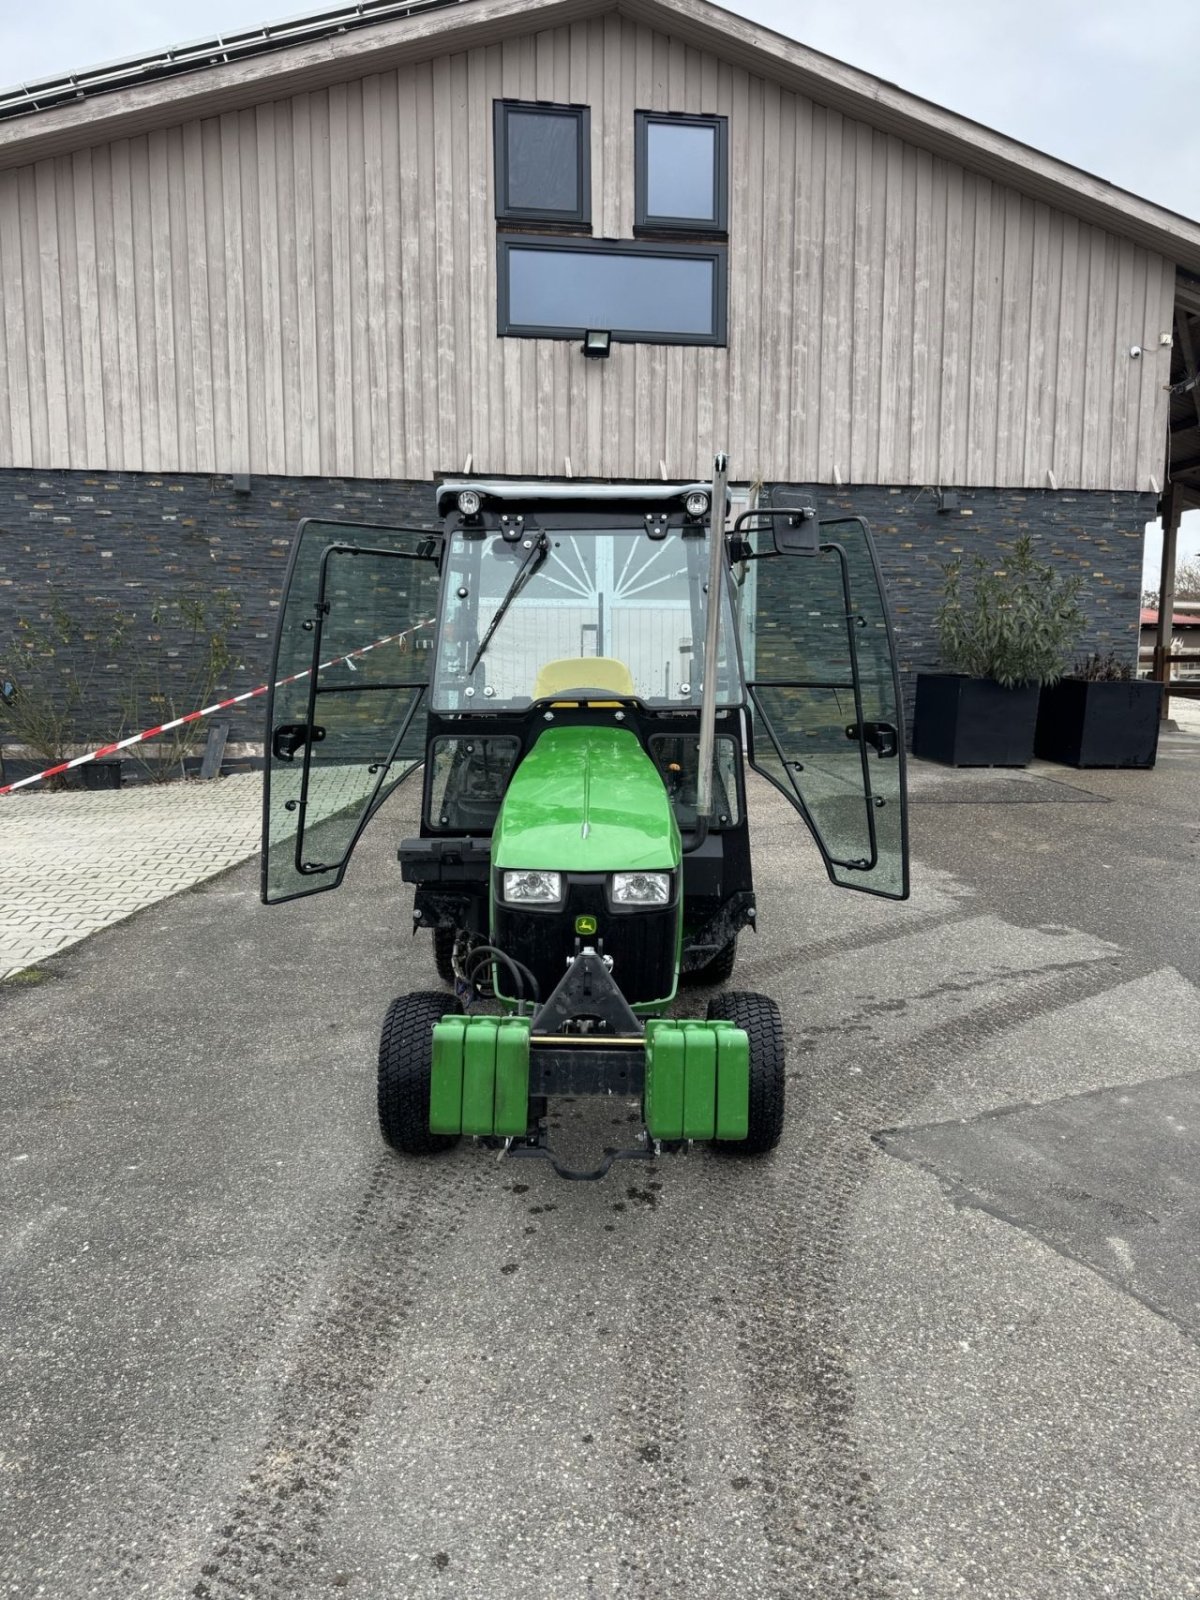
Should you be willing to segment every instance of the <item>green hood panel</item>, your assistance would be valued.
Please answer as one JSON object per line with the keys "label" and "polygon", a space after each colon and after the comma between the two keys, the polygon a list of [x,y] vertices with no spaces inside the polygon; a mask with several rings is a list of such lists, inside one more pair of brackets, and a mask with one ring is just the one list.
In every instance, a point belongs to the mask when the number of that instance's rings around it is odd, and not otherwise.
{"label": "green hood panel", "polygon": [[547,729],[517,768],[508,787],[493,836],[492,863],[499,868],[539,868],[572,872],[678,869],[681,859],[680,836],[661,776],[633,733],[624,728],[576,726]]}

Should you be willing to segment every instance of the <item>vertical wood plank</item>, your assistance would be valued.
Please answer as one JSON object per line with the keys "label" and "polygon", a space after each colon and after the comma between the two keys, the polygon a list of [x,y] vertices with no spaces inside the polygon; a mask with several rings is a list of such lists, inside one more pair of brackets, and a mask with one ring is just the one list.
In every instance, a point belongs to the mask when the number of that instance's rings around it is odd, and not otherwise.
{"label": "vertical wood plank", "polygon": [[[912,263],[911,338],[907,345],[911,360],[909,445],[906,469],[908,482],[927,481],[931,479],[929,440],[936,437],[936,424],[930,418],[931,382],[935,343],[940,357],[940,323],[932,313],[932,306],[940,303],[940,282],[935,289],[935,263],[943,259],[942,251],[933,249],[935,206],[942,197],[934,181],[934,161],[928,153],[908,146],[906,150],[906,201],[908,197],[908,162],[912,162],[912,224],[911,245]],[[938,208],[944,220],[944,203]]]}
{"label": "vertical wood plank", "polygon": [[149,211],[149,276],[150,284],[149,323],[152,330],[151,354],[154,362],[156,409],[158,420],[158,448],[152,465],[155,471],[171,471],[179,469],[178,408],[176,389],[176,344],[172,305],[171,226],[166,132],[156,129],[147,138],[147,176]]}
{"label": "vertical wood plank", "polygon": [[210,263],[213,247],[207,231],[208,209],[205,186],[203,126],[195,120],[184,127],[182,135],[183,149],[185,222],[184,241],[188,259],[188,314],[191,330],[192,370],[192,402],[194,433],[194,470],[211,473],[217,470],[214,437],[213,396],[213,345],[210,315]]}
{"label": "vertical wood plank", "polygon": [[420,213],[419,148],[416,110],[415,69],[406,67],[398,72],[398,153],[400,208],[400,309],[402,340],[402,379],[405,395],[405,475],[422,476],[431,454],[426,445],[425,426],[429,391],[423,387],[421,268],[421,237],[423,229]]}
{"label": "vertical wood plank", "polygon": [[171,337],[175,354],[175,377],[174,392],[176,427],[175,457],[178,471],[197,471],[196,448],[195,389],[190,297],[191,266],[187,249],[187,206],[182,127],[166,129],[166,175],[168,218],[166,249],[170,288],[168,302]]}
{"label": "vertical wood plank", "polygon": [[141,392],[138,353],[138,333],[134,260],[134,239],[130,140],[119,140],[111,146],[113,201],[112,219],[114,244],[118,353],[121,388],[123,464],[126,470],[141,470],[143,465]]}
{"label": "vertical wood plank", "polygon": [[283,403],[283,299],[280,290],[280,241],[278,237],[278,175],[275,151],[275,106],[270,102],[254,109],[253,149],[256,184],[258,190],[259,262],[259,296],[250,323],[259,323],[262,360],[256,384],[262,395],[262,466],[266,472],[286,472],[286,412]]}
{"label": "vertical wood plank", "polygon": [[[882,170],[882,204],[883,234],[878,316],[879,357],[879,384],[874,405],[878,412],[878,445],[872,459],[873,482],[891,482],[895,475],[895,456],[901,452],[900,415],[904,405],[899,379],[902,326],[902,284],[911,294],[912,262],[904,250],[903,223],[903,147],[896,137],[888,137],[877,146],[876,159]],[[903,441],[903,454],[907,457],[907,440]]]}
{"label": "vertical wood plank", "polygon": [[409,398],[405,395],[403,382],[401,248],[402,225],[399,168],[399,119],[397,75],[392,71],[381,78],[382,199],[384,230],[384,258],[385,378],[387,386],[388,452],[392,476],[410,476],[405,453],[405,413]]}
{"label": "vertical wood plank", "polygon": [[317,247],[314,219],[319,164],[314,163],[311,95],[303,93],[292,100],[292,150],[295,244],[296,326],[296,365],[299,390],[299,471],[313,475],[321,471],[320,398],[318,361],[317,272]]}
{"label": "vertical wood plank", "polygon": [[250,107],[238,115],[238,128],[241,198],[242,255],[247,403],[247,423],[249,443],[249,471],[267,472],[269,458],[267,413],[266,344],[263,309],[263,284],[265,269],[262,244],[263,220],[259,186],[256,111]]}
{"label": "vertical wood plank", "polygon": [[229,326],[230,289],[227,270],[226,209],[225,190],[226,132],[219,119],[206,119],[201,125],[204,176],[205,232],[208,243],[208,297],[209,339],[213,403],[213,449],[216,471],[228,473],[234,471],[233,371],[231,361]]}
{"label": "vertical wood plank", "polygon": [[[7,326],[9,314],[6,303],[12,299],[13,289],[8,285],[4,261],[3,242],[5,231],[4,221],[0,220],[0,370],[4,375],[4,381],[0,381],[0,468],[10,468],[14,463],[11,410],[7,366],[5,360],[8,348]],[[4,217],[5,192],[0,186],[0,219]]]}
{"label": "vertical wood plank", "polygon": [[1048,332],[1046,310],[1051,298],[1051,275],[1052,221],[1049,207],[1039,204],[1032,208],[1032,249],[1026,399],[1023,417],[1017,420],[1024,430],[1021,480],[1027,487],[1046,487],[1048,465],[1046,441],[1052,438],[1052,387],[1048,380],[1047,363]]}
{"label": "vertical wood plank", "polygon": [[329,122],[329,193],[331,256],[330,300],[332,311],[333,396],[333,471],[339,475],[351,475],[355,472],[353,411],[352,406],[353,366],[350,296],[351,271],[348,118],[348,87],[344,84],[331,86],[328,92]]}
{"label": "vertical wood plank", "polygon": [[446,130],[456,202],[449,237],[451,271],[454,285],[452,318],[449,326],[451,377],[455,402],[452,449],[458,468],[469,453],[484,455],[473,409],[476,379],[472,361],[472,312],[469,287],[471,283],[473,178],[470,169],[470,128],[468,112],[468,65],[466,55],[460,52],[450,58],[443,117],[448,125]]}
{"label": "vertical wood plank", "polygon": [[[434,256],[429,284],[430,298],[427,304],[435,308],[436,319],[431,330],[435,360],[436,409],[438,420],[438,460],[429,464],[430,472],[460,469],[465,452],[459,453],[456,411],[455,336],[456,283],[454,245],[454,212],[459,202],[452,189],[453,165],[453,145],[451,121],[451,75],[449,58],[436,58],[429,73],[422,71],[419,80],[428,124],[432,131],[431,213],[434,223]],[[451,174],[451,184],[438,180],[439,174]]]}
{"label": "vertical wood plank", "polygon": [[386,478],[392,474],[390,445],[391,433],[389,411],[387,341],[387,317],[381,80],[376,74],[362,80],[365,237],[367,365],[370,407],[368,469],[372,477]]}
{"label": "vertical wood plank", "polygon": [[274,174],[277,214],[275,257],[279,299],[282,402],[283,471],[292,474],[302,471],[302,407],[299,366],[299,271],[294,169],[294,135],[292,102],[288,100],[276,103],[274,110]]}
{"label": "vertical wood plank", "polygon": [[[827,141],[827,116],[806,97],[797,96],[794,103],[795,137],[794,181],[791,204],[798,217],[797,233],[804,242],[804,297],[794,296],[793,307],[805,320],[805,360],[789,374],[787,404],[791,420],[783,459],[788,476],[806,482],[816,481],[821,474],[821,440],[822,414],[827,402],[825,370],[825,333],[828,314],[824,260],[829,240],[829,196],[826,183]],[[782,401],[784,385],[779,384]]]}
{"label": "vertical wood plank", "polygon": [[40,354],[46,435],[44,460],[53,467],[67,467],[70,463],[62,300],[58,235],[55,172],[53,160],[37,162],[33,170],[33,205],[30,220],[34,233],[39,293],[38,347]]}
{"label": "vertical wood plank", "polygon": [[60,446],[70,467],[81,468],[87,463],[86,406],[83,373],[83,340],[78,248],[76,233],[73,170],[70,155],[54,159],[55,236],[57,243],[61,313],[61,332],[66,408],[66,434]]}
{"label": "vertical wood plank", "polygon": [[1114,377],[1109,442],[1109,470],[1107,487],[1118,488],[1131,476],[1130,435],[1136,446],[1136,423],[1130,428],[1131,417],[1135,418],[1141,368],[1139,362],[1129,355],[1131,347],[1142,343],[1143,316],[1140,308],[1135,322],[1133,314],[1134,267],[1134,247],[1130,241],[1116,240],[1115,282],[1112,291],[1115,304],[1114,353]]}
{"label": "vertical wood plank", "polygon": [[1086,300],[1086,280],[1081,294],[1080,285],[1081,258],[1079,248],[1080,225],[1075,218],[1064,217],[1063,229],[1061,285],[1057,324],[1054,432],[1052,466],[1059,484],[1074,484],[1077,478],[1082,434],[1071,426],[1081,394],[1076,365],[1078,348],[1076,337],[1077,303]]}
{"label": "vertical wood plank", "polygon": [[5,388],[8,396],[10,453],[14,465],[33,461],[31,409],[26,329],[26,296],[20,232],[18,175],[15,171],[0,172],[0,211],[7,225],[0,228],[0,274],[3,278],[5,311],[4,341],[5,361]]}
{"label": "vertical wood plank", "polygon": [[101,363],[100,378],[104,434],[104,461],[98,465],[119,471],[124,464],[124,451],[115,276],[115,248],[113,228],[113,195],[110,146],[101,146],[91,152],[91,184],[96,243],[96,279]]}
{"label": "vertical wood plank", "polygon": [[158,471],[161,458],[160,435],[160,413],[155,316],[154,244],[151,205],[148,136],[141,136],[130,140],[129,150],[136,350],[141,412],[142,470]]}

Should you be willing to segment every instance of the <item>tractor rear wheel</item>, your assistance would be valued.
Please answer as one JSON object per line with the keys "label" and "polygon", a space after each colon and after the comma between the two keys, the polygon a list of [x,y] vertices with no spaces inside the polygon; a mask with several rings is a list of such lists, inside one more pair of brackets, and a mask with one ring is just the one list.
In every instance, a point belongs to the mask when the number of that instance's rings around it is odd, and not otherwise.
{"label": "tractor rear wheel", "polygon": [[434,1134],[429,1129],[433,1026],[445,1015],[462,1012],[459,1001],[442,993],[418,992],[399,997],[390,1004],[382,1029],[378,1062],[378,1117],[383,1138],[392,1148],[405,1154],[428,1154],[446,1150],[458,1144],[458,1135]]}
{"label": "tractor rear wheel", "polygon": [[737,952],[737,938],[735,934],[732,939],[712,956],[703,966],[687,971],[681,971],[680,980],[683,985],[690,987],[712,986],[726,982],[732,974]]}
{"label": "tractor rear wheel", "polygon": [[713,998],[708,1005],[706,1015],[709,1021],[726,1021],[746,1031],[749,1042],[749,1133],[745,1140],[717,1141],[714,1148],[730,1155],[753,1155],[768,1152],[778,1144],[783,1128],[785,1093],[785,1053],[782,1024],[778,1007],[772,998],[752,992],[728,991]]}
{"label": "tractor rear wheel", "polygon": [[453,964],[454,947],[458,936],[458,930],[453,928],[435,927],[433,931],[433,944],[436,970],[443,982],[452,987],[455,981],[455,974]]}

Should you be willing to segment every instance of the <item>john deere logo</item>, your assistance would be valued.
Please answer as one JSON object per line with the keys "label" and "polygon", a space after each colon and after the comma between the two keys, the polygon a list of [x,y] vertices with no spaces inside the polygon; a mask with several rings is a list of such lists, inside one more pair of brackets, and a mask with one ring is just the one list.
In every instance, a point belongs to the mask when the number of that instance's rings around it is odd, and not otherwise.
{"label": "john deere logo", "polygon": [[578,935],[585,936],[595,935],[597,931],[597,919],[590,915],[579,915],[575,921],[575,930]]}

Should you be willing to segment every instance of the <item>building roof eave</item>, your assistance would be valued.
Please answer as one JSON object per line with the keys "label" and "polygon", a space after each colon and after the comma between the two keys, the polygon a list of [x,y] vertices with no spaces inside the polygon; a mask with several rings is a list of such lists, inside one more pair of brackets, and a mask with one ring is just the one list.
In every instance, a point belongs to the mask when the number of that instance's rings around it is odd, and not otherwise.
{"label": "building roof eave", "polygon": [[834,110],[906,140],[1163,255],[1166,259],[1200,273],[1200,224],[991,129],[704,0],[446,0],[366,25],[338,29],[335,12],[329,13],[329,32],[293,43],[278,28],[269,49],[253,54],[253,32],[243,36],[248,54],[209,64],[197,49],[195,66],[184,70],[0,120],[0,170],[161,127],[323,87],[439,54],[474,47],[617,10],[631,19],[674,35],[760,76],[766,76]]}

